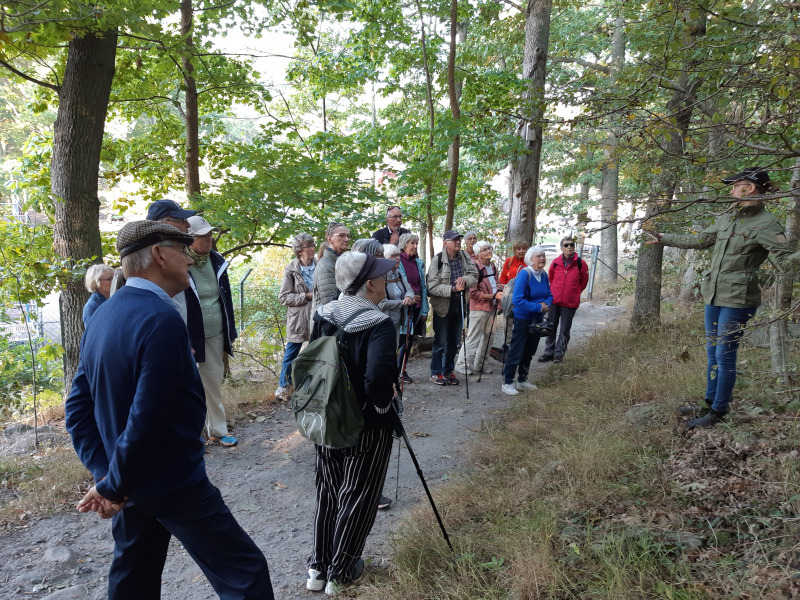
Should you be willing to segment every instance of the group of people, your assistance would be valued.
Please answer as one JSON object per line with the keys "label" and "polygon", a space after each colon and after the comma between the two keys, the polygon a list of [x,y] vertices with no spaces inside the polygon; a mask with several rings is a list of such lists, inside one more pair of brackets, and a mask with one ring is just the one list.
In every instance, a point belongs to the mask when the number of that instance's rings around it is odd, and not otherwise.
{"label": "group of people", "polygon": [[[111,299],[106,296],[107,277],[99,275],[92,280],[103,300],[95,300],[81,345],[81,359],[66,406],[66,420],[75,448],[96,482],[77,507],[111,519],[115,548],[109,579],[109,598],[157,598],[170,537],[176,535],[224,600],[273,598],[268,568],[262,553],[238,524],[206,474],[200,433],[204,425],[225,446],[231,439],[216,417],[222,358],[236,337],[225,261],[211,247],[214,228],[200,217],[167,199],[152,204],[146,220],[126,224],[116,238],[126,283]],[[309,339],[343,330],[342,359],[365,419],[356,446],[339,450],[316,445],[316,498],[312,551],[307,562],[306,589],[334,596],[364,572],[363,549],[379,509],[393,435],[398,433],[399,390],[412,380],[404,370],[411,339],[432,310],[433,340],[429,379],[437,386],[458,385],[456,356],[464,374],[492,372],[485,363],[489,337],[503,295],[511,295],[513,312],[504,316],[512,338],[504,351],[502,392],[510,395],[537,388],[527,378],[543,329],[550,330],[540,362],[565,360],[572,322],[588,279],[588,267],[576,253],[574,238],[566,237],[547,271],[544,248],[518,242],[499,272],[492,262],[492,247],[473,232],[446,231],[443,250],[431,258],[428,270],[416,254],[420,238],[403,228],[400,208],[389,207],[386,227],[349,248],[349,230],[342,222],[328,225],[324,251],[317,259],[314,237],[303,233],[293,239],[295,258],[286,268],[279,298],[289,307],[287,345],[276,395],[290,394],[292,360]],[[725,418],[735,380],[736,351],[744,326],[761,301],[756,272],[769,253],[792,259],[782,228],[763,206],[770,179],[764,169],[752,168],[722,180],[733,185],[734,207],[699,235],[656,234],[650,243],[699,248],[714,246],[711,267],[703,273],[708,357],[706,403],[709,414],[689,422],[689,426],[712,426]],[[469,335],[462,338],[462,327],[469,321]],[[539,327],[546,318],[552,327]]]}

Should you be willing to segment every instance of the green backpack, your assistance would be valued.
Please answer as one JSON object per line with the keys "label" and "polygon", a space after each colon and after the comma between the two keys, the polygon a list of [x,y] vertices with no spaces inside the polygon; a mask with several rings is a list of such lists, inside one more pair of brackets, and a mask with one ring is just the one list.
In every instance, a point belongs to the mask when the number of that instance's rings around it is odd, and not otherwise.
{"label": "green backpack", "polygon": [[342,351],[346,346],[344,327],[356,317],[370,309],[362,309],[347,318],[341,325],[333,321],[337,329],[336,335],[322,336],[309,344],[301,351],[292,363],[292,379],[295,389],[291,402],[299,432],[306,438],[319,445],[336,449],[352,447],[356,444],[364,424],[362,411],[342,357]]}

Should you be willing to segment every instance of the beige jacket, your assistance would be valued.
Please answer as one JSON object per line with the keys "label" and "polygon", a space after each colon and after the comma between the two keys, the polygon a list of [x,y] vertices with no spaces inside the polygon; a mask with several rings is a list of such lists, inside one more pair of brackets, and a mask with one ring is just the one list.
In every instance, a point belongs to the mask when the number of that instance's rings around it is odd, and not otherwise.
{"label": "beige jacket", "polygon": [[[431,258],[426,280],[431,309],[440,317],[445,317],[449,311],[450,300],[451,294],[456,293],[452,289],[450,282],[450,269],[449,258],[445,250]],[[469,289],[477,284],[478,273],[474,263],[462,249],[454,259],[461,261],[465,280],[465,291],[468,299]]]}
{"label": "beige jacket", "polygon": [[[294,259],[286,266],[279,294],[279,302],[288,307],[287,316],[287,327],[286,338],[287,342],[302,343],[310,340],[311,300],[307,300],[305,294],[310,292],[303,279],[300,269],[299,259]],[[314,259],[314,265],[318,262]]]}

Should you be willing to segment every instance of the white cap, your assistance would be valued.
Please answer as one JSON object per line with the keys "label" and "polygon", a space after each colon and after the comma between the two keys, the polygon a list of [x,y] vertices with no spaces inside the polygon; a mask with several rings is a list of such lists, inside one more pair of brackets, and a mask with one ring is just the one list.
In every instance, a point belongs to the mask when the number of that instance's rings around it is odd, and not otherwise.
{"label": "white cap", "polygon": [[188,234],[195,236],[205,235],[211,232],[219,232],[219,229],[210,225],[202,216],[193,216],[188,218],[189,227]]}

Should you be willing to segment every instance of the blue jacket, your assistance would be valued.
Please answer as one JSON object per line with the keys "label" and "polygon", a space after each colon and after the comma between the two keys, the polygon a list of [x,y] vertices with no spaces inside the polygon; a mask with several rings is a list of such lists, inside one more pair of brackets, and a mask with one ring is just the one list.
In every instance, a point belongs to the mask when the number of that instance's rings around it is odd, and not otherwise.
{"label": "blue jacket", "polygon": [[[429,311],[425,265],[420,258],[414,258],[415,262],[420,275],[421,295],[420,317],[428,317]],[[400,260],[399,270],[403,276],[407,277],[403,262]],[[399,332],[401,335],[406,334],[404,321],[402,324]]]}
{"label": "blue jacket", "polygon": [[93,292],[83,308],[82,319],[85,327],[87,325],[89,320],[94,313],[107,299],[99,292]]}
{"label": "blue jacket", "polygon": [[[210,254],[210,260],[217,278],[220,294],[220,304],[223,315],[223,332],[224,336],[223,351],[232,356],[232,345],[238,336],[235,326],[234,309],[227,270],[228,264],[218,252],[212,250]],[[188,329],[192,347],[195,351],[194,357],[197,362],[205,362],[205,337],[202,312],[193,279],[191,285],[184,293],[186,298],[187,316],[186,326]]]}
{"label": "blue jacket", "polygon": [[541,274],[541,281],[537,281],[528,269],[522,269],[518,272],[514,286],[513,295],[514,318],[524,320],[533,319],[535,315],[542,315],[541,302],[551,306],[553,299],[550,289],[547,273],[542,269]]}
{"label": "blue jacket", "polygon": [[66,425],[80,459],[93,475],[99,493],[110,500],[119,501],[126,497],[140,506],[158,508],[181,502],[181,492],[205,479],[204,446],[201,436],[206,414],[204,391],[190,347],[186,326],[174,306],[151,291],[125,286],[99,308],[91,320],[81,341],[80,361],[65,408]]}

